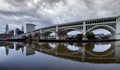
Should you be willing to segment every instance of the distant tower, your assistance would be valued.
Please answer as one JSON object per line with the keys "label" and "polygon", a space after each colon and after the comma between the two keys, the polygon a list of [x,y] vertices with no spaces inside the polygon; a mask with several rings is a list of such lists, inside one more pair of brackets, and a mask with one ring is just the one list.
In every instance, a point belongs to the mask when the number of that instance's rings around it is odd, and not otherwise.
{"label": "distant tower", "polygon": [[5,33],[8,34],[9,32],[9,28],[8,24],[6,24]]}
{"label": "distant tower", "polygon": [[21,49],[23,55],[24,51],[24,45]]}
{"label": "distant tower", "polygon": [[9,53],[9,47],[7,45],[5,48],[6,51],[6,55],[10,54]]}
{"label": "distant tower", "polygon": [[22,29],[21,29],[24,33],[24,26],[22,24]]}

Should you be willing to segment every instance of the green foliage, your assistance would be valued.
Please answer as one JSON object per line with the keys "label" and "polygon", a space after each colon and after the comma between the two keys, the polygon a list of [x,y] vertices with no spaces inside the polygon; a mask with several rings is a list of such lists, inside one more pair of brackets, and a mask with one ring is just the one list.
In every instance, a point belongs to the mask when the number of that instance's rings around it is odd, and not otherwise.
{"label": "green foliage", "polygon": [[95,36],[96,35],[92,32],[87,32],[86,34],[86,38],[88,38],[90,40],[96,39]]}
{"label": "green foliage", "polygon": [[39,34],[37,33],[36,32],[34,36],[36,37],[39,37]]}
{"label": "green foliage", "polygon": [[83,36],[83,34],[77,34],[77,38],[78,40],[82,40]]}

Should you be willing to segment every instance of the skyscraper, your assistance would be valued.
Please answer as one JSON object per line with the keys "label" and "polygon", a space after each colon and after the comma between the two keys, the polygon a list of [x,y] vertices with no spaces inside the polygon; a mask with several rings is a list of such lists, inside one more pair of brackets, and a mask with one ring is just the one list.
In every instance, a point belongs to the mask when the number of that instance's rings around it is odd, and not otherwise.
{"label": "skyscraper", "polygon": [[24,26],[22,24],[22,29],[21,29],[24,33]]}
{"label": "skyscraper", "polygon": [[33,24],[27,23],[26,26],[26,32],[30,32],[35,30],[35,24]]}
{"label": "skyscraper", "polygon": [[6,34],[10,33],[9,32],[9,28],[8,24],[6,24],[5,33]]}

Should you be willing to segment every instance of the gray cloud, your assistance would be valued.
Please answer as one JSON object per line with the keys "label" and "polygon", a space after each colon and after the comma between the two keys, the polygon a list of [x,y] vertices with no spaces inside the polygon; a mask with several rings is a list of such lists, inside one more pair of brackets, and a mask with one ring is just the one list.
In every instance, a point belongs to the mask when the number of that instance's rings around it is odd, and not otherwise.
{"label": "gray cloud", "polygon": [[25,25],[25,23],[30,22],[37,25],[37,28],[45,27],[46,26],[51,25],[64,23],[69,22],[78,21],[87,19],[98,18],[102,17],[115,16],[119,15],[120,12],[119,7],[120,2],[119,0],[113,1],[115,0],[103,0],[105,1],[97,0],[0,0],[0,24],[2,24],[2,26],[0,26],[0,31],[2,32],[4,31],[3,28],[5,25],[5,24],[9,24],[11,27],[11,29],[13,29],[22,25]]}
{"label": "gray cloud", "polygon": [[6,0],[4,1],[11,5],[17,7],[24,7],[22,8],[26,7],[26,2],[31,0]]}

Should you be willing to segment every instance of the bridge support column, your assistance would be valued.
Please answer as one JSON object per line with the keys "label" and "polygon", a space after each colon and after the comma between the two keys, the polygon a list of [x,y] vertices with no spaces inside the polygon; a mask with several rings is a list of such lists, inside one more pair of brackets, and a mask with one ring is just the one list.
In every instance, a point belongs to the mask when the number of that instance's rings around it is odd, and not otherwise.
{"label": "bridge support column", "polygon": [[58,54],[58,50],[57,52],[59,44],[57,43],[56,42],[55,53],[56,57]]}
{"label": "bridge support column", "polygon": [[[115,45],[115,56],[116,62],[120,62],[120,46],[119,42],[116,42]],[[116,45],[116,43],[117,43],[117,44]]]}
{"label": "bridge support column", "polygon": [[83,40],[87,39],[86,38],[86,22],[83,22]]}
{"label": "bridge support column", "polygon": [[86,60],[85,59],[85,50],[86,44],[84,43],[81,45],[83,46],[82,51],[82,61]]}
{"label": "bridge support column", "polygon": [[56,39],[59,39],[58,32],[58,26],[56,26]]}
{"label": "bridge support column", "polygon": [[44,39],[42,35],[43,34],[40,28],[40,39]]}
{"label": "bridge support column", "polygon": [[118,17],[116,21],[116,39],[120,39],[120,17]]}

